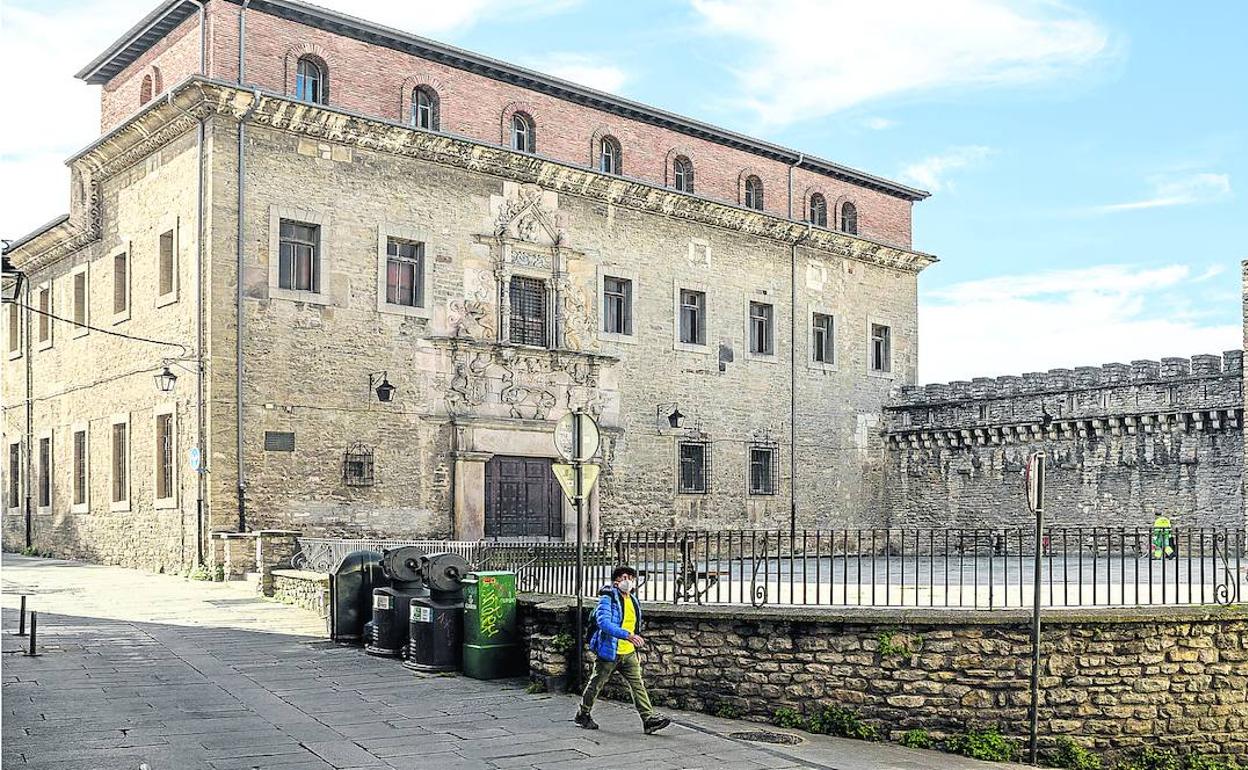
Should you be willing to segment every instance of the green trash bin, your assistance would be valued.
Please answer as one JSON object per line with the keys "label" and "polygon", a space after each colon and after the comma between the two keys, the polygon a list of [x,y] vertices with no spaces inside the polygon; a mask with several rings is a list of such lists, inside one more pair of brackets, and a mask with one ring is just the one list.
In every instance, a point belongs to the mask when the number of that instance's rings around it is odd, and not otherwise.
{"label": "green trash bin", "polygon": [[469,573],[463,581],[465,605],[464,616],[463,674],[478,679],[493,679],[523,675],[526,668],[517,622],[516,603],[516,577],[514,573],[505,571]]}

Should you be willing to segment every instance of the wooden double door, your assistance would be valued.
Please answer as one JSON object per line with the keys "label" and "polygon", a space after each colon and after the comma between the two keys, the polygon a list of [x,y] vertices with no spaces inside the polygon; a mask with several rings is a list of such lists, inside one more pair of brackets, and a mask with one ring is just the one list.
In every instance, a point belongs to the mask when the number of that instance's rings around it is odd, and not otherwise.
{"label": "wooden double door", "polygon": [[495,456],[486,463],[485,484],[485,523],[484,530],[486,538],[544,538],[563,539],[562,492],[551,470],[552,460],[541,458]]}

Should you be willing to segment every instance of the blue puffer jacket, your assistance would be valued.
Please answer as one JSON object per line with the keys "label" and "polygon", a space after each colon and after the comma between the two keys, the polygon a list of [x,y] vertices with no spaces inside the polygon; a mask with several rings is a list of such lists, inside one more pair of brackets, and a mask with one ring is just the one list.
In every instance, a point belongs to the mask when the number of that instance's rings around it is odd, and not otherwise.
{"label": "blue puffer jacket", "polygon": [[589,647],[600,660],[613,661],[617,659],[617,640],[629,638],[629,632],[622,628],[623,614],[623,600],[632,601],[636,617],[636,627],[633,633],[640,634],[642,619],[641,605],[632,594],[626,595],[621,592],[613,585],[606,585],[599,591],[600,599],[594,611],[594,616],[597,629],[590,638]]}

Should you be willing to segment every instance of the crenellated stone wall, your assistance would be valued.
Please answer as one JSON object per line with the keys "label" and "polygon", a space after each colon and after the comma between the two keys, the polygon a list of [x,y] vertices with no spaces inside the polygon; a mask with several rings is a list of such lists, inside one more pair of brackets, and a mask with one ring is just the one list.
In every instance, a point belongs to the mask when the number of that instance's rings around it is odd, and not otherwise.
{"label": "crenellated stone wall", "polygon": [[885,409],[888,453],[884,517],[889,526],[956,527],[1017,526],[1029,520],[1022,500],[1021,475],[1028,454],[1045,450],[1048,458],[1047,515],[1054,525],[1147,526],[1162,513],[1181,526],[1244,526],[1243,351],[1222,354],[1122,363],[900,388]]}

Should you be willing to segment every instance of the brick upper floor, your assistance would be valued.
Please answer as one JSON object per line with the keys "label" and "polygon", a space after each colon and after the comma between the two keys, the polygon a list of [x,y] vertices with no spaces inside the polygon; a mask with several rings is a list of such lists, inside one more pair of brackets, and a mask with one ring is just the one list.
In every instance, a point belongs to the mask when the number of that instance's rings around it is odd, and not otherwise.
{"label": "brick upper floor", "polygon": [[[243,0],[205,0],[202,12],[198,0],[167,0],[77,74],[87,82],[101,85],[101,129],[108,133],[170,87],[196,72],[225,81],[241,81],[264,91],[312,98],[338,109],[427,128],[509,146],[517,145],[516,120],[528,126],[527,145],[518,147],[559,161],[591,167],[847,232],[907,249],[912,246],[911,209],[926,193],[834,163],[398,31],[291,0]],[[300,64],[317,82],[299,78]]]}

